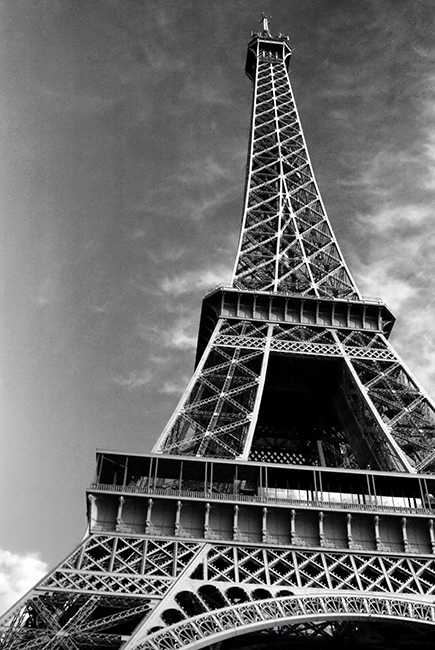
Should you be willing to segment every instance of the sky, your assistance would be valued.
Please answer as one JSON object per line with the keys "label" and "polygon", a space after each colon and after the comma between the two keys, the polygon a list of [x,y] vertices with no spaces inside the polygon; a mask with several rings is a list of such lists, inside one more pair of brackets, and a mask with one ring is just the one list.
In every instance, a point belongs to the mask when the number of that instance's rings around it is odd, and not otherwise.
{"label": "sky", "polygon": [[289,34],[292,48],[291,79],[317,181],[345,259],[363,295],[383,298],[398,318],[390,341],[429,393],[435,397],[435,44],[433,38],[435,4],[420,0],[87,0],[0,0],[0,118],[1,314],[0,609],[4,609],[74,548],[85,532],[85,489],[93,479],[96,448],[137,452],[149,452],[175,407],[192,373],[201,300],[210,288],[230,281],[241,219],[252,90],[244,69],[247,44],[263,10],[270,14],[271,32]]}

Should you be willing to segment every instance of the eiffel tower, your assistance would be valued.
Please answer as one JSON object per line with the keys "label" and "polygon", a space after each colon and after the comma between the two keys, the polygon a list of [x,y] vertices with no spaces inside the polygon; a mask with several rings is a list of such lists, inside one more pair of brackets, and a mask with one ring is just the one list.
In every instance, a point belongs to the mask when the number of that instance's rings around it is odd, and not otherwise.
{"label": "eiffel tower", "polygon": [[232,284],[209,292],[203,301],[195,372],[171,420],[150,454],[98,453],[96,479],[88,491],[88,534],[73,552],[2,618],[1,647],[6,650],[121,648],[129,650],[221,649],[357,647],[361,648],[434,647],[435,633],[435,408],[387,341],[395,319],[383,301],[362,298],[342,257],[315,182],[288,75],[291,52],[288,37],[271,35],[267,15],[262,16],[262,29],[249,42],[245,69],[254,89],[243,222]]}

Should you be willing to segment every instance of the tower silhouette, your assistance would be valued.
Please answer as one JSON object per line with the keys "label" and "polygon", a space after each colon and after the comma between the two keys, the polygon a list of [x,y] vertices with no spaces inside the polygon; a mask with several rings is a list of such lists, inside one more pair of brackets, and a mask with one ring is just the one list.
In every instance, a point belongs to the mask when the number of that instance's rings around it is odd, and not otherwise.
{"label": "tower silhouette", "polygon": [[372,648],[433,647],[435,636],[435,542],[434,519],[435,412],[432,403],[387,341],[395,319],[383,301],[362,298],[346,265],[330,225],[313,174],[288,75],[291,50],[287,36],[272,37],[265,14],[260,31],[249,41],[246,70],[254,89],[243,220],[232,284],[207,293],[202,306],[195,373],[167,426],[150,454],[98,452],[96,479],[88,491],[88,534],[75,550],[2,618],[1,647],[8,650],[119,648],[145,650],[188,648],[240,649],[354,646]]}

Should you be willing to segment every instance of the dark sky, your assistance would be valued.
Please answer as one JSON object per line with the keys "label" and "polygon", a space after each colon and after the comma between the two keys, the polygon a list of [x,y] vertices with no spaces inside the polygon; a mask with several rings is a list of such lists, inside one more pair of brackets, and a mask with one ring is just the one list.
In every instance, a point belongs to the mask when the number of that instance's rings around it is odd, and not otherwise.
{"label": "dark sky", "polygon": [[258,29],[261,11],[271,13],[271,32],[289,34],[292,47],[292,81],[310,153],[327,211],[353,276],[364,295],[383,297],[399,319],[390,341],[429,391],[435,395],[434,277],[435,121],[435,4],[423,0],[68,0],[0,0],[1,161],[0,184],[2,285],[1,356],[2,376],[0,595],[6,605],[46,567],[57,563],[79,542],[85,530],[85,487],[93,480],[95,448],[148,452],[172,413],[192,372],[201,297],[208,289],[230,280],[240,226],[252,87],[243,70],[250,31]]}

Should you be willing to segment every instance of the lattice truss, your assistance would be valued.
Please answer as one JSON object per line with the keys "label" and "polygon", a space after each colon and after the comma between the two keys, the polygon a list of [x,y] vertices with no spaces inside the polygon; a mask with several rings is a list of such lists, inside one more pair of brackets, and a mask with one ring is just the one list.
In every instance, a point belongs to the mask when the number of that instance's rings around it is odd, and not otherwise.
{"label": "lattice truss", "polygon": [[[415,382],[383,335],[377,332],[340,330],[299,325],[270,324],[252,321],[220,319],[207,350],[186,393],[155,450],[171,454],[196,455],[233,458],[242,456],[250,459],[295,464],[326,464],[331,466],[364,467],[369,463],[386,470],[429,470],[435,466],[435,408]],[[285,400],[276,407],[283,413],[279,430],[261,414],[265,386],[290,396],[294,387],[309,378],[308,369],[323,359],[341,359],[336,373],[340,378],[337,385],[362,428],[361,433],[370,451],[370,457],[355,458],[345,429],[331,420],[327,434],[314,436],[305,430],[309,425],[309,412],[305,423],[285,415],[288,405]],[[298,375],[291,371],[293,360],[307,358],[307,362],[298,365]],[[323,437],[324,459],[318,458],[318,440]],[[288,360],[279,364],[272,360],[278,356]],[[319,393],[328,387],[317,385]],[[316,421],[312,427],[320,428]]]}
{"label": "lattice truss", "polygon": [[255,91],[251,149],[248,165],[248,178],[246,202],[238,255],[232,283],[236,288],[357,299],[359,294],[346,266],[325,212],[313,174],[286,67],[283,59],[270,57],[266,51],[258,58]]}
{"label": "lattice truss", "polygon": [[[298,618],[338,616],[347,620],[357,613],[381,617],[430,621],[433,625],[435,619],[431,597],[435,589],[435,563],[433,558],[427,558],[373,556],[368,554],[296,550],[228,545],[206,545],[193,570],[194,562],[140,627],[125,649],[180,648],[208,638],[210,643],[224,633],[242,627],[245,634],[252,630],[251,625],[255,623],[260,630],[273,620],[275,632],[278,625],[282,635],[303,635],[307,629],[304,625],[297,633]],[[419,603],[415,612],[410,609],[410,596],[427,601],[423,604]],[[279,609],[285,602],[290,609]],[[328,630],[331,635],[338,630]],[[191,647],[204,647],[199,644]],[[305,594],[302,599],[297,596]]]}
{"label": "lattice truss", "polygon": [[163,434],[163,440],[157,443],[156,449],[171,454],[195,455],[233,458],[240,455],[243,451],[257,397],[263,362],[268,329],[267,324],[257,325],[248,321],[243,322],[237,331],[240,337],[259,343],[261,349],[250,349],[249,345],[228,347],[220,344],[220,337],[231,331],[231,326],[222,320],[218,325],[214,335],[215,343],[209,347],[206,355],[196,372],[184,398]]}
{"label": "lattice truss", "polygon": [[[426,609],[433,604],[414,602],[415,608],[403,603],[404,597],[432,597],[435,591],[435,560],[431,557],[400,556],[323,550],[264,548],[246,545],[197,543],[174,540],[153,540],[142,537],[95,535],[87,539],[21,603],[13,609],[0,632],[0,646],[3,650],[60,649],[72,650],[99,647],[119,648],[123,642],[127,648],[175,648],[254,621],[267,624],[272,620],[272,603],[279,601],[284,608],[278,618],[288,624],[292,618],[292,633],[304,634],[305,626],[298,628],[297,618],[321,613],[341,616],[346,619],[354,613],[435,621],[434,612]],[[301,590],[312,595],[307,600],[296,598]],[[332,596],[337,590],[342,596]],[[174,644],[176,637],[183,642]],[[284,626],[280,632],[289,633]]]}
{"label": "lattice truss", "polygon": [[130,635],[144,617],[148,615],[177,579],[197,555],[200,546],[194,543],[170,540],[157,540],[129,537],[95,535],[88,538],[56,569],[51,573],[24,599],[19,603],[4,617],[0,631],[0,649],[5,650],[30,650],[60,648],[71,650],[101,647],[118,648]]}
{"label": "lattice truss", "polygon": [[435,436],[435,415],[434,408],[428,398],[424,395],[403,366],[400,361],[391,362],[360,360],[354,359],[353,366],[371,401],[399,447],[403,450],[413,467],[419,471],[433,471],[435,456],[434,446]]}
{"label": "lattice truss", "polygon": [[[191,574],[192,578],[199,581],[199,585],[212,583],[222,596],[222,602],[229,606],[232,602],[226,593],[232,583],[248,588],[249,598],[280,596],[287,594],[280,589],[287,588],[350,590],[354,592],[360,592],[400,594],[431,595],[435,593],[435,561],[433,557],[400,556],[330,551],[295,550],[272,548],[258,548],[246,546],[215,545],[209,547],[206,558]],[[261,588],[260,592],[256,593],[256,588]]]}

